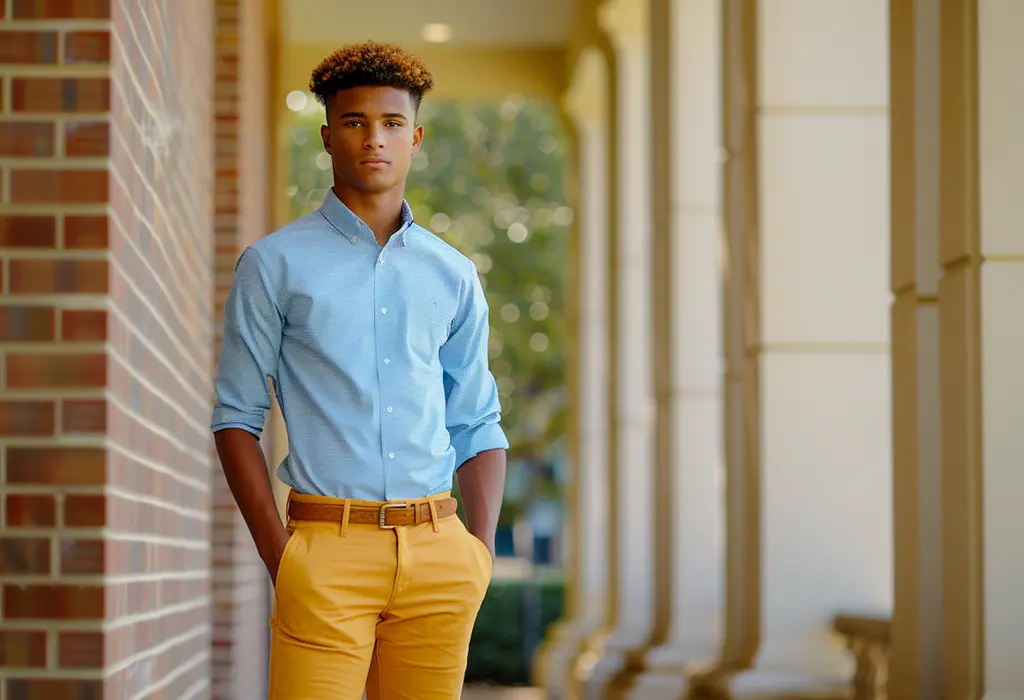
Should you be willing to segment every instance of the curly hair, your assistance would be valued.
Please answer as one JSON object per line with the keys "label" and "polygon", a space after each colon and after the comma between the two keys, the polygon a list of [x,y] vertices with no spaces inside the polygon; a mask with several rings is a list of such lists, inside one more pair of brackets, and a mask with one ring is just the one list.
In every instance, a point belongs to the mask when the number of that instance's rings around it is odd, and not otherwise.
{"label": "curly hair", "polygon": [[327,100],[340,90],[361,86],[380,86],[397,88],[408,91],[412,98],[414,107],[418,110],[423,95],[433,88],[434,79],[422,60],[412,55],[400,46],[369,41],[365,43],[345,46],[326,57],[312,72],[308,88],[321,105],[327,106]]}

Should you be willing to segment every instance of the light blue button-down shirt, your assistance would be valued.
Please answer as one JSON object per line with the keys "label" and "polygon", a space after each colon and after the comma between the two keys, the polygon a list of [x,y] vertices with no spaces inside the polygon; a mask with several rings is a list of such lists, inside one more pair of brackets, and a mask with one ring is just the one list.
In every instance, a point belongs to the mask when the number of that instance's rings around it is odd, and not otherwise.
{"label": "light blue button-down shirt", "polygon": [[482,451],[509,447],[500,424],[500,406],[495,382],[488,365],[488,308],[475,265],[455,249],[413,222],[408,205],[403,203],[402,226],[382,249],[371,230],[329,190],[321,209],[257,241],[240,255],[225,310],[223,342],[217,376],[212,429],[240,428],[260,436],[271,401],[268,377],[287,423],[290,452],[277,471],[283,482],[302,493],[377,501],[421,497],[450,489],[455,468]]}

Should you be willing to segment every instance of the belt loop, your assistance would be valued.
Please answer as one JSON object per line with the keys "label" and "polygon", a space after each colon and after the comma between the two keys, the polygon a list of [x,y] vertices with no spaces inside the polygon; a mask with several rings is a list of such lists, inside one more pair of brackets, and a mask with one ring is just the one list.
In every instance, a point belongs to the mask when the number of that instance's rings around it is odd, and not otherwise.
{"label": "belt loop", "polygon": [[347,537],[349,520],[351,507],[351,498],[345,498],[343,512],[341,528],[341,537]]}
{"label": "belt loop", "polygon": [[433,496],[428,498],[428,506],[430,511],[433,530],[436,534],[439,532],[438,514],[435,500]]}

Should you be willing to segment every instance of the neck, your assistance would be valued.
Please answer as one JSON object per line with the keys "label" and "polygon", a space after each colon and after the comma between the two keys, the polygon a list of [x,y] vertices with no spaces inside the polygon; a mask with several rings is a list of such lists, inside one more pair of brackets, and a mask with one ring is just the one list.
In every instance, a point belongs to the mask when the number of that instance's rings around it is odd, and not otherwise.
{"label": "neck", "polygon": [[373,232],[379,244],[383,247],[401,225],[401,218],[403,198],[403,188],[399,187],[380,193],[365,193],[346,186],[335,181],[334,191],[339,200],[367,225]]}

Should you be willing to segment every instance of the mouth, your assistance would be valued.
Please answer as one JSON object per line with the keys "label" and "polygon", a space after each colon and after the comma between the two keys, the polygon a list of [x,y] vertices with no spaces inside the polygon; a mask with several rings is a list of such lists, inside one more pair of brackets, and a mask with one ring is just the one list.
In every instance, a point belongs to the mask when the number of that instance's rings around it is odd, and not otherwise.
{"label": "mouth", "polygon": [[363,161],[362,160],[362,164],[369,167],[381,168],[390,164],[390,161],[382,159],[367,159]]}

